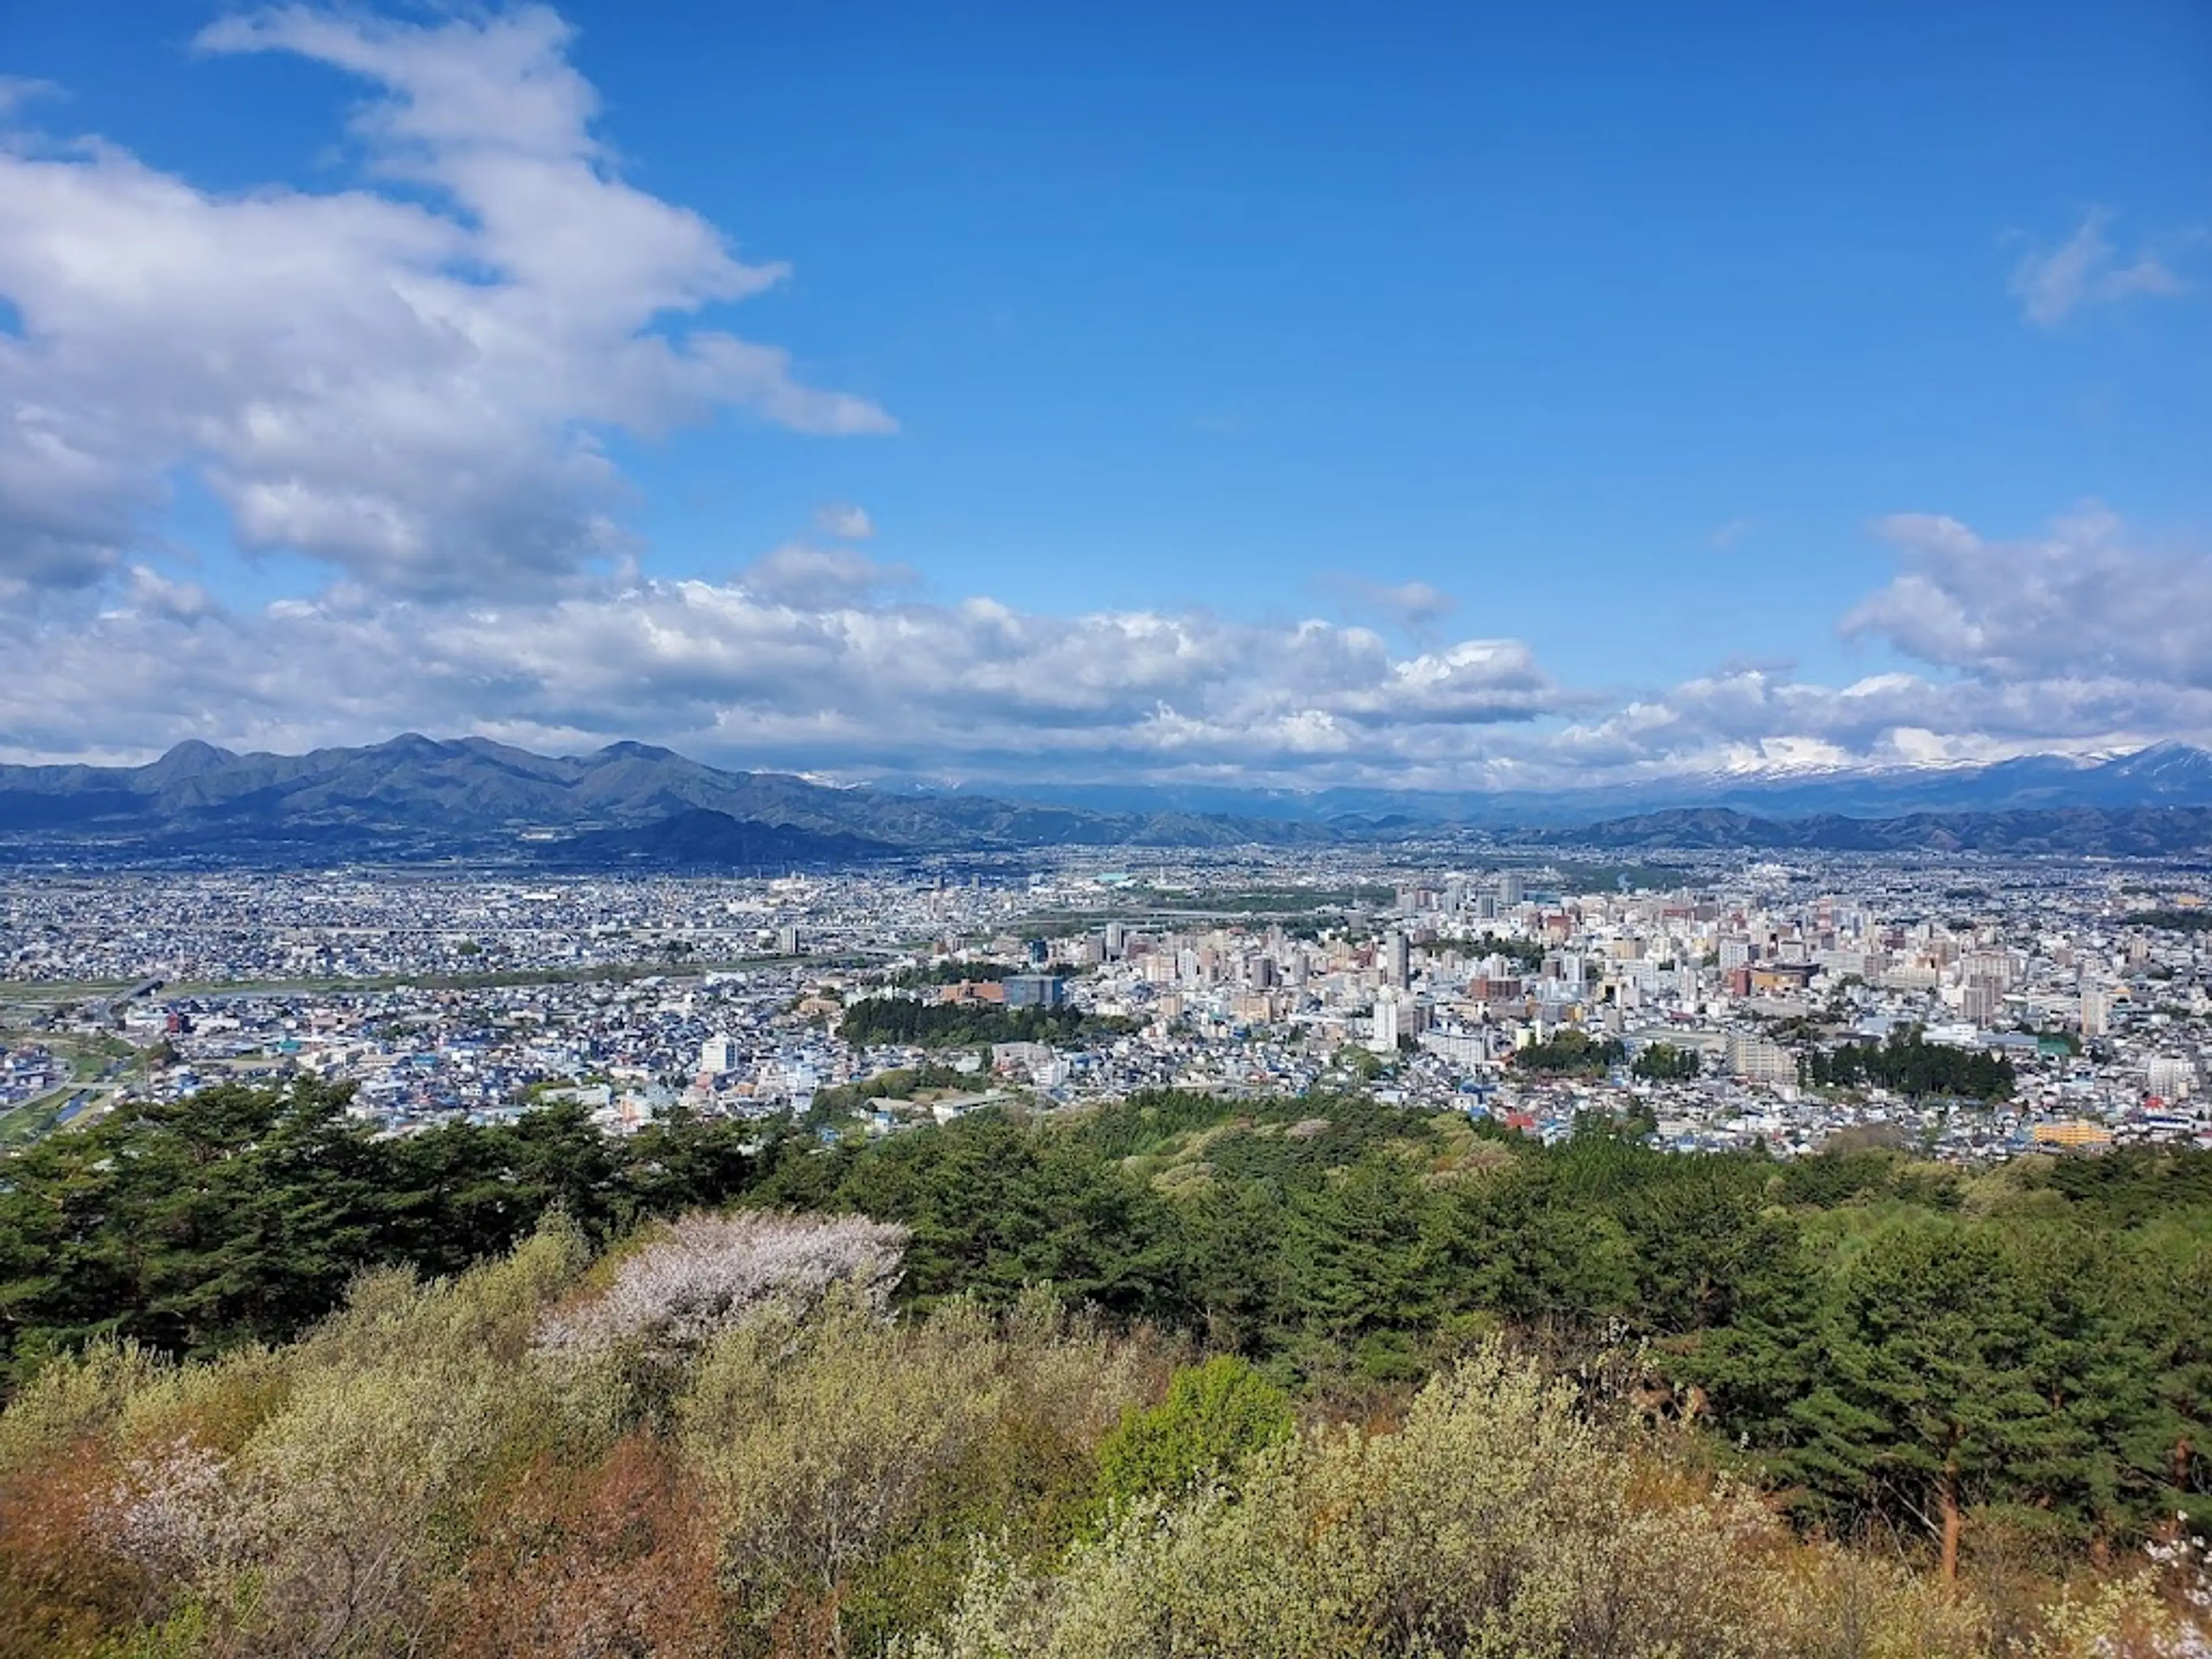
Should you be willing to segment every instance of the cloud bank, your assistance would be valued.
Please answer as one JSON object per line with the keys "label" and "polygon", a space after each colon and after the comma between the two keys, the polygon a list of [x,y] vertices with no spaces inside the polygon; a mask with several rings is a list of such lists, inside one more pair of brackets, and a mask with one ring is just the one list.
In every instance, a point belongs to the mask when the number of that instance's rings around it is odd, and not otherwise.
{"label": "cloud bank", "polygon": [[[38,672],[0,681],[0,725],[27,751],[105,752],[197,735],[281,750],[407,728],[483,731],[514,741],[559,747],[643,735],[705,753],[793,765],[972,767],[993,760],[1073,765],[1297,769],[1319,760],[1389,765],[1411,745],[1451,752],[1468,729],[1530,720],[1574,704],[1517,642],[1476,640],[1414,656],[1395,655],[1376,632],[1314,621],[1274,628],[1139,611],[1062,617],[1018,612],[985,599],[939,605],[891,598],[855,554],[783,550],[730,583],[648,582],[520,607],[374,599],[346,590],[240,612],[142,566],[112,605],[20,640]],[[98,702],[54,696],[58,685],[100,684]]]}
{"label": "cloud bank", "polygon": [[0,645],[26,669],[0,682],[0,726],[16,757],[143,753],[187,736],[279,750],[380,738],[397,730],[473,731],[539,748],[578,748],[639,736],[726,762],[784,767],[1065,778],[1100,776],[1473,787],[1622,780],[1686,771],[1902,765],[1990,759],[2034,750],[2099,750],[2212,732],[2212,557],[2138,546],[2111,513],[2089,506],[2017,544],[1987,540],[1953,520],[1905,515],[1876,527],[1897,560],[1895,577],[1840,621],[1846,635],[1881,641],[1916,665],[1831,687],[1762,667],[1735,668],[1641,696],[1604,698],[1561,682],[1522,641],[1491,637],[1408,650],[1374,629],[1316,620],[1264,626],[1198,614],[1127,611],[1063,617],[1018,611],[982,597],[942,603],[915,597],[910,574],[843,547],[778,549],[729,580],[597,581],[544,600],[431,600],[337,585],[319,595],[240,610],[143,564],[67,613],[20,616],[0,628]]}

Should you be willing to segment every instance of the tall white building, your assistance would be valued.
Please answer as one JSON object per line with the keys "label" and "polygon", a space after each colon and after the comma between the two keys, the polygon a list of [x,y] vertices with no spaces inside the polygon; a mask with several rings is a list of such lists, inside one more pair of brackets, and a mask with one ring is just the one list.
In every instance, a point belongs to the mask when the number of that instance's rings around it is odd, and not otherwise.
{"label": "tall white building", "polygon": [[2081,999],[2081,1026],[2084,1036],[2101,1036],[2108,1032],[2112,1000],[2107,992],[2094,988],[2084,988]]}
{"label": "tall white building", "polygon": [[1386,994],[1377,997],[1373,1013],[1373,1033],[1370,1047],[1378,1054],[1394,1053],[1397,1050],[1401,1025],[1401,1007],[1395,996]]}

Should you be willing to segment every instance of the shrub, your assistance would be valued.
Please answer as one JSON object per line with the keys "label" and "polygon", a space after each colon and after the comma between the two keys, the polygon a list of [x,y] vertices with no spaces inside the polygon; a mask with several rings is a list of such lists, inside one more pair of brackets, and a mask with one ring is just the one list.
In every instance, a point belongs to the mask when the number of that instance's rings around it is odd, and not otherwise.
{"label": "shrub", "polygon": [[1289,1397],[1239,1358],[1223,1355],[1176,1374],[1164,1401],[1148,1412],[1130,1411],[1099,1449],[1101,1497],[1111,1503],[1180,1490],[1197,1480],[1223,1477],[1249,1455],[1289,1438],[1296,1426]]}

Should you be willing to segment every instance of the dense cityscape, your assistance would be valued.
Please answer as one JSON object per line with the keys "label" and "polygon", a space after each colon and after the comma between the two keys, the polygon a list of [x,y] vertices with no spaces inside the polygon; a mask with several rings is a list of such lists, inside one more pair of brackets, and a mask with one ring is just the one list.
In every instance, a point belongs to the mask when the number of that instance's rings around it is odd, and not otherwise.
{"label": "dense cityscape", "polygon": [[2212,1060],[2212,913],[2203,870],[2182,865],[1843,858],[1786,863],[1687,854],[1659,867],[1503,860],[1493,849],[1442,845],[1369,853],[1085,854],[762,879],[354,869],[319,873],[21,872],[0,885],[0,1135],[19,1142],[140,1098],[177,1098],[214,1082],[312,1077],[353,1085],[355,1113],[396,1135],[451,1120],[493,1121],[548,1099],[580,1101],[611,1134],[677,1113],[803,1120],[826,1138],[883,1135],[992,1103],[1073,1109],[1164,1086],[1247,1097],[1361,1094],[1413,1111],[1455,1111],[1553,1141],[1592,1112],[1633,1123],[1656,1146],[1796,1155],[1833,1146],[1889,1145],[1961,1164],[2143,1141],[2212,1145],[2202,1079]]}

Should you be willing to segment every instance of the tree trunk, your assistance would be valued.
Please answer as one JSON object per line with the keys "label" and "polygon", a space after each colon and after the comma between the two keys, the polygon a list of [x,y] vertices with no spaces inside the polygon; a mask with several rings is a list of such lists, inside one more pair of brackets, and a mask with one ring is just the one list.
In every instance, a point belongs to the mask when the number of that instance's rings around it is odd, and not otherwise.
{"label": "tree trunk", "polygon": [[1962,1518],[1959,1498],[1959,1469],[1954,1457],[1946,1460],[1939,1486],[1938,1496],[1941,1526],[1941,1571],[1943,1581],[1949,1585],[1956,1581]]}

